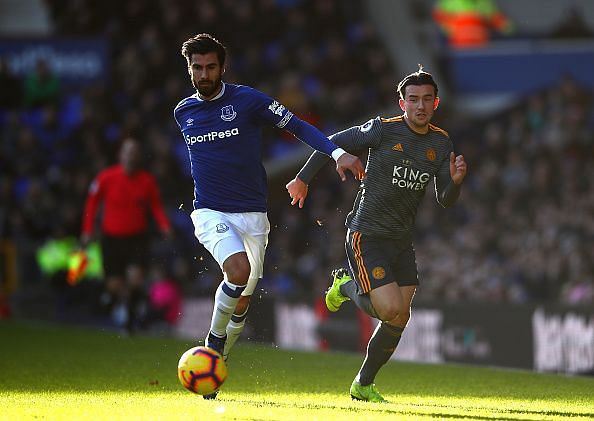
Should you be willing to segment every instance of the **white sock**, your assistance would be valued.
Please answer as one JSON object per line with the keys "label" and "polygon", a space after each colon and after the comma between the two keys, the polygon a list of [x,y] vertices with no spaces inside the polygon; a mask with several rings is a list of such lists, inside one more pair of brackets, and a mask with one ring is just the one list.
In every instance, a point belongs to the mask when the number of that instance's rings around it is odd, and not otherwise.
{"label": "white sock", "polygon": [[224,359],[226,360],[230,351],[240,336],[244,328],[247,314],[248,308],[244,313],[240,315],[233,314],[232,318],[227,326],[226,332],[227,336],[227,341],[226,339],[223,355]]}
{"label": "white sock", "polygon": [[238,302],[242,292],[245,290],[246,286],[235,285],[229,282],[225,277],[218,287],[216,292],[213,312],[211,322],[210,331],[215,335],[221,338],[225,336],[227,327],[230,321],[232,315]]}

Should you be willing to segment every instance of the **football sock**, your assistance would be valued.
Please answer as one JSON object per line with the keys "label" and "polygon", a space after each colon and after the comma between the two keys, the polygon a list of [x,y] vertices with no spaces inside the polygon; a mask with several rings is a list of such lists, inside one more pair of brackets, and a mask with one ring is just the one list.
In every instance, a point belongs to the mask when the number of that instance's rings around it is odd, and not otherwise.
{"label": "football sock", "polygon": [[241,315],[233,314],[229,323],[226,330],[227,338],[224,349],[223,354],[224,359],[226,360],[230,351],[239,337],[244,328],[247,314],[249,306]]}
{"label": "football sock", "polygon": [[394,352],[400,340],[404,328],[393,326],[386,323],[380,322],[376,328],[368,344],[367,349],[366,357],[357,376],[359,383],[364,386],[373,383],[376,375],[380,369],[390,358]]}
{"label": "football sock", "polygon": [[215,299],[213,312],[211,322],[210,331],[216,336],[223,338],[226,334],[226,330],[232,315],[242,293],[246,287],[245,285],[241,286],[230,283],[226,278],[220,283],[215,294]]}
{"label": "football sock", "polygon": [[358,292],[358,288],[355,280],[353,278],[340,286],[340,290],[341,294],[348,297],[361,309],[370,316],[374,318],[378,318],[377,314],[372,304],[369,294],[360,295]]}

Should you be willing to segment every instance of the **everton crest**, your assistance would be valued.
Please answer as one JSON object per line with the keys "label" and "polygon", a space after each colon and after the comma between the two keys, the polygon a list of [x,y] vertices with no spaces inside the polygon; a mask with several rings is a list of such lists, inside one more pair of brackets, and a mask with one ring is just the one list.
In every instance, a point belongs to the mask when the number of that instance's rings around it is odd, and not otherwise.
{"label": "everton crest", "polygon": [[229,230],[229,227],[224,223],[218,223],[216,226],[216,232],[219,233],[223,233]]}
{"label": "everton crest", "polygon": [[233,108],[233,105],[228,105],[221,108],[221,119],[225,121],[232,121],[236,116],[237,115]]}

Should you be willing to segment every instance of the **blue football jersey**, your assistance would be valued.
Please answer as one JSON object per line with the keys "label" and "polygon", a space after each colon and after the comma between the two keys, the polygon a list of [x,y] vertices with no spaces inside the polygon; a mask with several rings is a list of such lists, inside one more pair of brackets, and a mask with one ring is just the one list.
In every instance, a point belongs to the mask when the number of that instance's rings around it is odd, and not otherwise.
{"label": "blue football jersey", "polygon": [[174,116],[188,148],[194,187],[194,209],[207,208],[223,212],[265,212],[267,208],[267,177],[262,161],[262,125],[271,125],[288,130],[316,149],[326,154],[330,155],[337,147],[318,131],[293,115],[290,111],[273,99],[259,91],[246,86],[230,84],[223,84],[221,92],[211,100],[202,100],[197,93],[183,100],[175,107]]}

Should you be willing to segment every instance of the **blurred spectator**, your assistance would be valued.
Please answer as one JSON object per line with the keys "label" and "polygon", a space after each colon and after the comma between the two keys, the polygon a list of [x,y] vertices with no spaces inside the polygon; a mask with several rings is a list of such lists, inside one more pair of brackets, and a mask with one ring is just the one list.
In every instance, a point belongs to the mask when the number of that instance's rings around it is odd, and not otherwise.
{"label": "blurred spectator", "polygon": [[6,294],[0,291],[0,320],[10,318],[12,313]]}
{"label": "blurred spectator", "polygon": [[485,47],[489,42],[493,30],[505,34],[511,32],[512,26],[510,21],[498,8],[495,0],[437,0],[434,7],[433,14],[434,19],[446,36],[448,44],[454,48],[476,48]]}
{"label": "blurred spectator", "polygon": [[585,20],[582,11],[576,6],[569,8],[566,13],[551,34],[555,38],[570,39],[581,38],[591,38],[594,34],[594,33]]}
{"label": "blurred spectator", "polygon": [[591,275],[588,278],[584,273],[584,279],[580,281],[571,282],[564,285],[561,296],[561,302],[570,305],[587,305],[594,302],[594,282]]}
{"label": "blurred spectator", "polygon": [[58,77],[54,74],[45,60],[41,59],[36,62],[35,70],[27,76],[24,82],[24,100],[26,107],[35,108],[45,105],[57,105],[60,99],[60,82]]}
{"label": "blurred spectator", "polygon": [[153,279],[149,288],[149,300],[151,316],[151,321],[165,321],[169,326],[173,326],[177,323],[181,316],[182,293],[178,284],[171,276],[167,275],[165,271],[157,266],[153,266],[151,275]]}
{"label": "blurred spectator", "polygon": [[116,323],[125,327],[130,332],[142,322],[143,312],[146,301],[144,285],[150,250],[147,214],[151,211],[163,234],[169,236],[171,232],[170,224],[162,206],[158,186],[153,176],[147,171],[140,169],[141,150],[138,141],[132,138],[126,138],[122,144],[119,155],[119,163],[100,172],[91,185],[84,210],[81,240],[82,245],[87,245],[94,231],[94,225],[99,206],[103,204],[101,247],[103,255],[106,293],[103,300],[106,306],[113,311]]}
{"label": "blurred spectator", "polygon": [[4,57],[0,57],[0,110],[5,110],[18,109],[22,104],[22,81],[12,73],[7,61]]}

